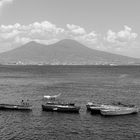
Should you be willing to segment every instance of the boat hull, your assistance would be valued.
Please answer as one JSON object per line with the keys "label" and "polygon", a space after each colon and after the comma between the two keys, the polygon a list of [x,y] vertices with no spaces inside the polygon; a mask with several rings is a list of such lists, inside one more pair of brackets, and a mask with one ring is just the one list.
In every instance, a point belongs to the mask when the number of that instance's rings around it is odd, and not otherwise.
{"label": "boat hull", "polygon": [[16,105],[4,104],[0,104],[0,110],[16,110],[27,111],[31,111],[32,109],[32,107],[30,106],[28,106]]}
{"label": "boat hull", "polygon": [[70,113],[79,113],[80,107],[74,106],[70,106],[56,105],[42,105],[42,110],[45,111],[59,112]]}
{"label": "boat hull", "polygon": [[89,111],[93,114],[100,114],[100,108],[99,107],[95,107],[87,106],[87,111]]}
{"label": "boat hull", "polygon": [[108,116],[123,115],[131,114],[135,114],[139,112],[139,109],[136,107],[128,107],[124,106],[110,105],[103,105],[90,103],[85,106],[87,106],[87,110],[88,110],[93,114],[100,114],[106,116],[104,115]]}
{"label": "boat hull", "polygon": [[93,104],[89,103],[91,104],[87,104],[86,106],[88,111],[89,111],[93,114],[101,114],[101,110],[104,109],[112,107],[113,106],[107,105]]}
{"label": "boat hull", "polygon": [[126,115],[139,113],[137,112],[140,111],[136,108],[121,108],[119,109],[112,110],[112,109],[105,110],[101,110],[101,115],[108,116],[113,116]]}

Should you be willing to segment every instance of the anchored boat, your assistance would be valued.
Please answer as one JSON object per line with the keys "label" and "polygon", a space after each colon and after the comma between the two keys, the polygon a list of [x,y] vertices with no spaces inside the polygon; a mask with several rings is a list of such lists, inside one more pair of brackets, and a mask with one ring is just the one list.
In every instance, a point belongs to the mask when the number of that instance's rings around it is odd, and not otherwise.
{"label": "anchored boat", "polygon": [[52,96],[44,96],[47,101],[46,103],[42,105],[42,110],[45,111],[50,111],[59,112],[74,113],[79,113],[80,107],[75,105],[75,103],[66,103],[58,101],[56,101],[56,98],[59,96],[56,95],[54,96],[50,97]]}
{"label": "anchored boat", "polygon": [[60,112],[75,113],[79,113],[80,107],[74,105],[68,104],[64,104],[60,103],[62,104],[54,103],[47,103],[44,105],[42,105],[42,110],[45,111],[51,111]]}
{"label": "anchored boat", "polygon": [[22,100],[21,104],[0,104],[0,110],[15,110],[28,111],[32,110],[32,106],[27,102],[25,102]]}
{"label": "anchored boat", "polygon": [[113,106],[109,105],[97,104],[91,103],[93,102],[88,102],[86,106],[88,111],[89,111],[94,114],[100,114],[102,109],[107,109]]}
{"label": "anchored boat", "polygon": [[112,116],[115,115],[124,115],[138,113],[139,111],[139,109],[137,107],[130,105],[131,106],[127,105],[128,106],[124,105],[121,104],[121,106],[119,105],[107,105],[99,104],[95,104],[91,102],[90,102],[85,106],[87,106],[87,110],[88,110],[93,114],[98,114],[96,113],[103,115],[109,115],[107,116],[112,115]]}
{"label": "anchored boat", "polygon": [[101,110],[101,114],[107,116],[113,116],[122,115],[135,114],[139,112],[139,109],[135,107],[117,107],[119,108],[115,107],[117,108],[102,109]]}

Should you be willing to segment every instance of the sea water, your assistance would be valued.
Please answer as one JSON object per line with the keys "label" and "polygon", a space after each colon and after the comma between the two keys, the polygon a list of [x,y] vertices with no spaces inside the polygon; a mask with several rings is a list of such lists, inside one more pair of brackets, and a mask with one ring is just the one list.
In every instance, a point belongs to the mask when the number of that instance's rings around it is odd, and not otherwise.
{"label": "sea water", "polygon": [[[120,101],[126,104],[134,104],[140,108],[140,66],[6,66],[0,65],[0,103],[18,104],[22,99],[25,100],[29,99],[31,104],[33,105],[33,109],[31,112],[11,111],[0,111],[0,140],[94,140],[119,140],[124,139],[129,140],[140,140],[140,113],[133,115],[122,116],[112,117],[104,117],[100,115],[92,115],[86,111],[86,103],[90,101],[97,103],[108,104]],[[56,95],[58,94],[61,93],[60,100],[64,100],[70,102],[75,102],[77,106],[81,106],[80,114],[71,114],[51,112],[45,112],[41,110],[42,99],[44,95]]]}

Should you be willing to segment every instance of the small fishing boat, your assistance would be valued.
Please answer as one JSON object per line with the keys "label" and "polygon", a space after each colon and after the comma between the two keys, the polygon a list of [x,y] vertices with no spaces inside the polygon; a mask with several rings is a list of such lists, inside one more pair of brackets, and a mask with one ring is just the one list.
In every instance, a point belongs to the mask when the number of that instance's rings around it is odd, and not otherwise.
{"label": "small fishing boat", "polygon": [[61,104],[55,103],[47,103],[44,105],[42,105],[42,110],[45,111],[51,111],[60,112],[75,113],[79,113],[80,107],[73,105],[69,104],[65,104],[59,103]]}
{"label": "small fishing boat", "polygon": [[80,107],[75,105],[75,103],[65,103],[61,101],[61,102],[56,100],[57,96],[58,97],[57,95],[53,96],[52,95],[52,99],[51,96],[45,96],[45,99],[47,99],[47,102],[43,104],[42,105],[42,110],[45,111],[61,112],[72,113],[79,113]]}
{"label": "small fishing boat", "polygon": [[32,110],[32,106],[28,104],[30,103],[26,102],[25,102],[22,100],[21,104],[0,104],[0,110],[15,110],[28,111]]}
{"label": "small fishing boat", "polygon": [[139,112],[139,109],[135,107],[117,107],[119,108],[115,107],[117,108],[102,109],[101,110],[101,114],[107,116],[113,116],[122,115],[135,114]]}
{"label": "small fishing boat", "polygon": [[88,111],[89,111],[94,114],[100,114],[101,113],[101,109],[107,109],[115,106],[110,105],[98,104],[97,104],[90,102],[88,102],[86,106]]}
{"label": "small fishing boat", "polygon": [[87,110],[88,110],[93,114],[109,115],[122,115],[129,114],[138,113],[139,109],[133,105],[134,106],[130,105],[125,105],[121,104],[120,106],[120,104],[116,105],[109,105],[99,104],[95,104],[91,102],[90,102],[85,106],[87,106]]}

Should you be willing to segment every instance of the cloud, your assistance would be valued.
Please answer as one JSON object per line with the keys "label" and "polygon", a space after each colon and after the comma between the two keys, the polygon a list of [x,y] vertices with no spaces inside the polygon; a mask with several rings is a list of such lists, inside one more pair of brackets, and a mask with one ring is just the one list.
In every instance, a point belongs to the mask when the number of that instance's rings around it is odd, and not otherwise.
{"label": "cloud", "polygon": [[1,25],[0,28],[0,43],[8,43],[14,46],[18,46],[19,45],[24,44],[30,41],[36,41],[40,43],[47,44],[51,44],[65,38],[69,38],[74,39],[78,41],[82,42],[86,44],[91,44],[96,42],[97,38],[97,36],[95,32],[86,33],[85,29],[79,26],[75,25],[71,24],[73,25],[68,24],[66,25],[67,29],[65,29],[58,27],[50,22],[46,21],[42,21],[44,22],[35,22],[31,24],[27,25],[22,25],[18,23],[17,23],[13,25]]}
{"label": "cloud", "polygon": [[88,45],[96,44],[98,41],[98,34],[96,34],[93,30],[92,32],[85,34],[84,34],[80,36],[75,36],[74,39]]}
{"label": "cloud", "polygon": [[83,36],[83,40],[86,40],[84,41],[91,43],[89,44],[93,44],[96,43],[98,39],[98,35],[93,31],[88,34],[86,34]]}
{"label": "cloud", "polygon": [[5,4],[12,3],[14,1],[12,0],[0,0],[0,8],[2,8]]}
{"label": "cloud", "polygon": [[68,30],[65,31],[68,37],[72,37],[71,38],[81,42],[88,45],[91,44],[96,44],[98,39],[97,40],[98,36],[95,32],[96,31],[93,31],[89,33],[88,34],[84,28],[77,25],[71,24],[72,25],[68,24],[66,26]]}
{"label": "cloud", "polygon": [[68,27],[69,33],[71,33],[77,35],[81,35],[86,34],[86,33],[85,29],[79,26],[72,24],[73,25],[67,24],[67,29]]}
{"label": "cloud", "polygon": [[18,23],[17,23],[13,25],[1,25],[0,28],[0,42],[5,42],[9,41],[15,44],[17,43],[20,44],[27,43],[28,41],[35,40],[45,40],[49,42],[52,42],[49,40],[56,38],[64,32],[64,29],[56,27],[57,26],[47,21],[43,21],[45,22],[40,22],[42,23],[37,22],[27,25],[21,25]]}
{"label": "cloud", "polygon": [[[120,46],[130,46],[127,44],[129,44],[135,41],[138,35],[135,33],[133,33],[131,28],[127,26],[124,26],[124,30],[118,31],[120,32],[115,32],[111,30],[108,31],[106,36],[104,37],[101,35],[95,32],[94,30],[90,32],[87,32],[84,28],[77,25],[71,24],[73,25],[67,24],[65,29],[57,26],[48,21],[44,21],[42,22],[35,22],[31,24],[26,25],[22,25],[18,23],[17,23],[13,25],[1,25],[0,28],[0,46],[5,46],[5,50],[14,48],[21,45],[31,41],[36,41],[40,43],[47,44],[51,44],[56,42],[62,39],[69,38],[76,40],[90,47],[91,48],[103,50],[115,49],[117,45],[121,48]],[[1,49],[0,47],[0,51],[1,53]]]}
{"label": "cloud", "polygon": [[118,32],[117,33],[112,31],[113,30],[108,30],[107,35],[104,39],[108,42],[111,43],[113,43],[117,45],[119,44],[120,45],[124,45],[133,41],[137,38],[138,34],[137,33],[133,33],[131,28],[125,25],[124,28],[125,29]]}

